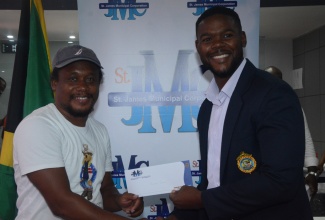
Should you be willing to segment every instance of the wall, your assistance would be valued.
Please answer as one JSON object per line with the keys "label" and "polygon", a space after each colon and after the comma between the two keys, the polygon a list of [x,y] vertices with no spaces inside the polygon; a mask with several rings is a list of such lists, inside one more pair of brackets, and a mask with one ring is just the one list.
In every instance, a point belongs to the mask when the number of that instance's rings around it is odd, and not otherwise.
{"label": "wall", "polygon": [[268,66],[272,65],[277,67],[283,71],[283,79],[292,85],[291,71],[294,69],[303,68],[303,88],[301,89],[295,90],[299,97],[307,119],[309,128],[315,145],[315,149],[319,157],[325,152],[325,138],[324,134],[325,130],[325,26],[292,40],[269,39],[261,38],[260,40],[259,63],[259,68],[264,69]]}
{"label": "wall", "polygon": [[259,56],[259,67],[260,69],[264,69],[269,66],[276,66],[282,71],[283,75],[283,79],[291,85],[291,73],[293,64],[292,53],[292,40],[290,39],[269,39],[262,38],[260,39]]}
{"label": "wall", "polygon": [[11,85],[11,81],[15,55],[14,53],[1,53],[0,51],[0,77],[1,77],[5,80],[7,84],[6,88],[0,97],[0,118],[2,118],[6,115],[7,107],[9,100],[10,91]]}
{"label": "wall", "polygon": [[324,137],[325,129],[325,26],[324,26],[293,40],[293,65],[294,69],[303,68],[303,88],[296,91],[299,97],[307,118],[312,137],[315,145],[315,149],[319,156],[325,151],[325,135]]}

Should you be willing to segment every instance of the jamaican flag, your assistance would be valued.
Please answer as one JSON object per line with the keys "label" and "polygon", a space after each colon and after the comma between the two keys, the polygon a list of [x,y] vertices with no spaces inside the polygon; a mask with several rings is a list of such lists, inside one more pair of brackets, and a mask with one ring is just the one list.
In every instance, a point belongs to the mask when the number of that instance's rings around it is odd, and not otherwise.
{"label": "jamaican flag", "polygon": [[21,0],[22,4],[17,45],[14,65],[10,95],[6,119],[6,124],[4,128],[4,135],[0,158],[0,220],[11,220],[15,218],[17,212],[16,203],[17,196],[14,178],[13,159],[13,137],[17,126],[23,118],[35,109],[45,105],[53,101],[53,94],[50,85],[51,60],[49,50],[43,9],[41,0]]}

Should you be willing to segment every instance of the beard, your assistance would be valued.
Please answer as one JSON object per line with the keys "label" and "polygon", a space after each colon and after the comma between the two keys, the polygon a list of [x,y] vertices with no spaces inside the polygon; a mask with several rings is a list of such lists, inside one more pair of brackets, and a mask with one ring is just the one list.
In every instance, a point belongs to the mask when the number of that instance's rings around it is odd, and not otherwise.
{"label": "beard", "polygon": [[214,77],[221,78],[230,78],[234,73],[237,69],[241,63],[243,59],[243,54],[239,54],[239,56],[236,56],[232,61],[229,67],[229,68],[226,69],[222,71],[215,70],[212,66],[208,66],[209,70],[213,73]]}
{"label": "beard", "polygon": [[76,110],[71,107],[67,107],[66,110],[69,114],[75,117],[80,118],[86,117],[95,109],[92,107],[87,110]]}
{"label": "beard", "polygon": [[94,103],[87,109],[77,109],[75,108],[71,105],[65,105],[63,106],[66,112],[70,115],[74,117],[79,118],[88,117],[88,116],[94,109]]}
{"label": "beard", "polygon": [[[78,118],[88,117],[89,114],[93,111],[94,111],[94,106],[97,100],[98,99],[91,95],[88,95],[88,98],[92,100],[92,103],[90,107],[88,108],[80,108],[82,109],[74,108],[73,105],[69,105],[71,104],[64,105],[65,111],[69,113],[72,116]],[[72,95],[70,98],[72,102],[76,97]]]}

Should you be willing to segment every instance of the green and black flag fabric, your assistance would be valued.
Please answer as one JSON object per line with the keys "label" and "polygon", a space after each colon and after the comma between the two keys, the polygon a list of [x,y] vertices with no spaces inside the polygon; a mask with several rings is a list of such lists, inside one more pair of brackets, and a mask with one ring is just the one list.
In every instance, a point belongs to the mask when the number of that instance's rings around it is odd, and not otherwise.
{"label": "green and black flag fabric", "polygon": [[13,138],[16,128],[22,119],[34,110],[49,103],[53,102],[53,95],[50,84],[51,63],[43,9],[41,0],[21,0],[22,4],[17,45],[11,87],[10,96],[7,113],[6,124],[4,128],[4,135],[2,147],[0,155],[0,220],[10,220],[14,219],[17,213],[16,202],[17,196],[16,187],[14,179],[13,158]]}

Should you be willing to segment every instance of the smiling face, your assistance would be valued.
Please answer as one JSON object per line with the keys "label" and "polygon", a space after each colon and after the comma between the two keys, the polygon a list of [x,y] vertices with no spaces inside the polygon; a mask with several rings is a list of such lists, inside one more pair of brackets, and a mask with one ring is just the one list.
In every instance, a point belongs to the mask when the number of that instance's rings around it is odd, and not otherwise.
{"label": "smiling face", "polygon": [[55,104],[57,108],[64,116],[68,120],[73,124],[79,126],[84,126],[88,116],[91,112],[98,98],[99,93],[100,77],[99,79],[100,68],[91,62],[87,61],[76,61],[64,67],[59,70],[57,80],[53,79],[51,82],[52,89],[55,93]]}
{"label": "smiling face", "polygon": [[197,34],[196,47],[201,59],[202,63],[212,71],[216,80],[221,79],[229,79],[241,63],[243,59],[243,49],[246,45],[246,36],[244,32],[238,27],[232,17],[227,15],[217,14],[208,17],[201,21],[198,25],[197,30]]}

